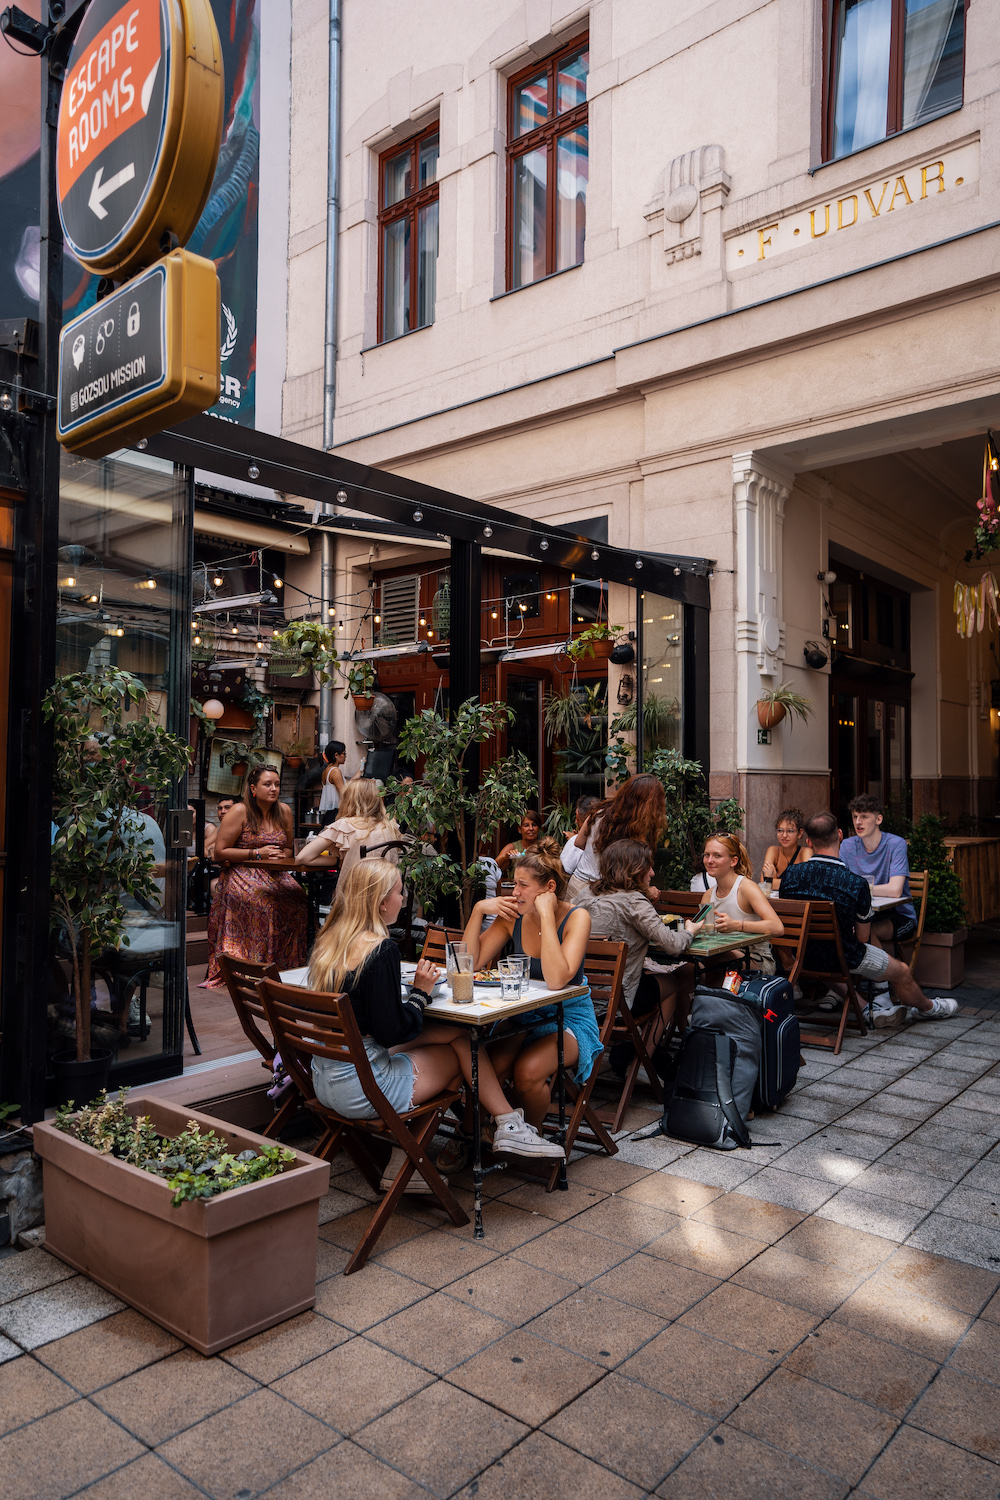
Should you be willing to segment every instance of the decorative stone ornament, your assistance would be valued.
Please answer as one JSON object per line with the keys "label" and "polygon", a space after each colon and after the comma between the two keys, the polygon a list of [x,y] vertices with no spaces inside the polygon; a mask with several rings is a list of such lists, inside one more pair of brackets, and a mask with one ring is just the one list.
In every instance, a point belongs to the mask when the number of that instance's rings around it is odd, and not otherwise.
{"label": "decorative stone ornament", "polygon": [[655,195],[644,211],[650,236],[662,232],[667,264],[704,255],[707,270],[723,269],[722,210],[730,189],[730,179],[724,168],[725,154],[722,145],[712,144],[703,146],[674,158],[657,180]]}

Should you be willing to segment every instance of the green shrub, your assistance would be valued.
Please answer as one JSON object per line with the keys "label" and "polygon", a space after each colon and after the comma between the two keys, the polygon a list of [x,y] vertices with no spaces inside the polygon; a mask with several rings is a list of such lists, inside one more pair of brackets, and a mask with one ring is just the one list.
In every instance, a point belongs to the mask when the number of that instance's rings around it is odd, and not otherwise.
{"label": "green shrub", "polygon": [[944,841],[944,826],[941,819],[926,813],[915,822],[908,825],[908,830],[900,829],[909,842],[909,865],[912,872],[920,872],[926,869],[929,873],[928,906],[925,923],[925,932],[951,933],[967,925],[964,896],[960,879],[949,861]]}

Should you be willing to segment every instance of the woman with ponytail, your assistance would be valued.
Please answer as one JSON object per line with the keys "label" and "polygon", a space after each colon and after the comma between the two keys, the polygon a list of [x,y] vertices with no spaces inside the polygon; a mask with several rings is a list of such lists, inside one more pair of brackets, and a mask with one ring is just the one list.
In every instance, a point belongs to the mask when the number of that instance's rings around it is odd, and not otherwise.
{"label": "woman with ponytail", "polygon": [[752,878],[753,870],[746,848],[736,836],[717,833],[706,840],[703,861],[707,875],[715,880],[716,886],[712,899],[716,915],[716,930],[724,934],[739,932],[775,938],[783,933],[783,925],[766,896]]}

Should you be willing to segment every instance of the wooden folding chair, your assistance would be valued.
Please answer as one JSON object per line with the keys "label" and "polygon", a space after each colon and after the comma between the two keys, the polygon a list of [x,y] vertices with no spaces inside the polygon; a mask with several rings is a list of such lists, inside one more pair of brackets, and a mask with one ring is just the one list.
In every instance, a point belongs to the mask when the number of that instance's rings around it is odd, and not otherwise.
{"label": "wooden folding chair", "polygon": [[810,902],[776,898],[771,904],[783,923],[784,931],[781,937],[769,939],[781,973],[793,986],[798,983],[804,962],[810,915]]}
{"label": "wooden folding chair", "polygon": [[[262,978],[277,980],[281,977],[275,965],[261,965],[222,954],[219,959],[220,969],[242,1028],[251,1043],[261,1054],[263,1067],[271,1071],[277,1050],[273,1042],[270,1029],[257,988]],[[303,1097],[290,1072],[293,1085],[283,1103],[262,1133],[269,1138],[276,1138],[303,1104]]]}
{"label": "wooden folding chair", "polygon": [[464,929],[453,929],[437,926],[427,926],[424,943],[420,957],[441,967],[445,967],[447,959],[446,942],[461,942],[464,937]]}
{"label": "wooden folding chair", "polygon": [[713,897],[713,890],[701,892],[667,890],[661,891],[655,904],[657,912],[677,914],[687,920],[695,918],[696,913]]}
{"label": "wooden folding chair", "polygon": [[[431,1157],[429,1148],[445,1109],[458,1099],[458,1091],[445,1090],[401,1115],[395,1111],[377,1086],[352,1007],[346,996],[303,989],[264,978],[258,988],[277,1048],[309,1107],[327,1129],[314,1154],[329,1161],[341,1147],[346,1149],[372,1187],[379,1191],[381,1174],[366,1146],[376,1140],[402,1148],[407,1158],[345,1267],[345,1275],[362,1268],[400,1200],[415,1169],[456,1226],[470,1221],[446,1185]],[[378,1115],[374,1120],[346,1119],[318,1101],[312,1084],[311,1061],[314,1056],[352,1064],[357,1070],[363,1092]]]}
{"label": "wooden folding chair", "polygon": [[[898,955],[908,966],[913,976],[922,941],[926,918],[929,881],[929,871],[909,874],[909,882],[911,897],[917,909],[917,928],[915,934],[896,943]],[[911,947],[909,958],[905,959],[902,951]]]}
{"label": "wooden folding chair", "polygon": [[[833,1014],[813,1010],[803,1017],[812,1025],[837,1025],[836,1035],[801,1031],[801,1044],[829,1048],[839,1055],[849,1016],[853,1027],[862,1035],[867,1033],[862,1007],[843,952],[840,929],[833,902],[813,899],[809,903],[809,915],[803,939],[804,961],[798,972],[799,981],[825,983],[828,989],[835,982],[846,986],[847,994],[840,1009],[839,1024],[833,1020]],[[817,942],[828,944],[835,949],[839,968],[832,971],[820,971],[807,967],[809,945]]]}
{"label": "wooden folding chair", "polygon": [[[663,1103],[662,1089],[651,1058],[652,1035],[660,1015],[658,1005],[640,1022],[625,1003],[623,984],[628,945],[591,939],[586,952],[586,972],[599,1015],[601,1001],[607,1001],[601,1024],[601,1038],[606,1054],[615,1043],[631,1042],[634,1052],[616,1103],[596,1105],[597,1117],[614,1133],[621,1129],[622,1121],[629,1106],[640,1069],[644,1068],[655,1100]],[[612,968],[612,954],[605,950],[625,949],[619,963],[615,955]]]}

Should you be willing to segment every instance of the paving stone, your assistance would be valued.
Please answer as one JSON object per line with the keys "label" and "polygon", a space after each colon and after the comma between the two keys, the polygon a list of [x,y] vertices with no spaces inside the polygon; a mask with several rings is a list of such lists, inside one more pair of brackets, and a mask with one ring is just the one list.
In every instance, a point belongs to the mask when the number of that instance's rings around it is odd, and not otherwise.
{"label": "paving stone", "polygon": [[0,1330],[25,1349],[32,1350],[124,1309],[125,1304],[83,1276],[78,1276],[21,1297],[0,1307]]}
{"label": "paving stone", "polygon": [[333,1497],[342,1497],[347,1500],[363,1496],[367,1500],[427,1500],[427,1492],[404,1475],[374,1457],[351,1441],[340,1441],[337,1445],[294,1472],[267,1492],[268,1500],[329,1500]]}
{"label": "paving stone", "polygon": [[558,1225],[540,1237],[519,1248],[515,1253],[517,1258],[557,1275],[572,1275],[582,1283],[590,1280],[608,1270],[631,1253],[628,1246],[578,1229],[571,1223]]}
{"label": "paving stone", "polygon": [[168,1441],[159,1451],[159,1455],[217,1500],[239,1500],[241,1492],[259,1493],[335,1444],[338,1436],[331,1429],[270,1390],[259,1390]]}
{"label": "paving stone", "polygon": [[873,1135],[869,1132],[842,1128],[839,1124],[820,1128],[804,1144],[821,1143],[827,1149],[839,1148],[839,1152],[847,1157],[868,1162],[878,1158],[894,1148],[893,1143],[880,1136]]}
{"label": "paving stone", "polygon": [[802,1212],[763,1200],[733,1193],[729,1193],[715,1199],[693,1215],[696,1222],[710,1224],[753,1239],[771,1244],[780,1239],[804,1219]]}
{"label": "paving stone", "polygon": [[176,1354],[96,1392],[92,1399],[104,1411],[149,1446],[154,1447],[257,1389],[256,1384],[241,1372],[221,1361],[206,1358],[186,1347]]}
{"label": "paving stone", "polygon": [[432,1378],[426,1370],[361,1336],[353,1339],[284,1377],[274,1385],[274,1390],[287,1401],[348,1436],[428,1385]]}
{"label": "paving stone", "polygon": [[10,1340],[0,1336],[0,1365],[21,1356],[22,1350]]}
{"label": "paving stone", "polygon": [[800,1460],[724,1423],[683,1461],[655,1492],[663,1500],[754,1500],[842,1500],[849,1488],[845,1481],[805,1464]]}
{"label": "paving stone", "polygon": [[675,1318],[721,1284],[719,1279],[662,1258],[639,1252],[588,1284],[592,1291],[642,1309],[662,1319]]}
{"label": "paving stone", "polygon": [[863,1273],[846,1271],[795,1254],[781,1245],[770,1247],[754,1260],[739,1270],[732,1279],[736,1284],[809,1311],[825,1315],[833,1311],[861,1284]]}
{"label": "paving stone", "polygon": [[88,1500],[135,1500],[139,1496],[157,1500],[199,1500],[201,1493],[189,1481],[172,1469],[155,1454],[148,1453],[113,1472],[80,1492]]}
{"label": "paving stone", "polygon": [[745,1399],[729,1419],[729,1424],[838,1475],[850,1483],[857,1483],[897,1429],[898,1419],[851,1397],[781,1368]]}
{"label": "paving stone", "polygon": [[463,1361],[473,1352],[500,1338],[510,1331],[509,1324],[476,1308],[464,1306],[456,1299],[437,1293],[401,1311],[368,1331],[368,1338],[419,1366],[441,1376]]}
{"label": "paving stone", "polygon": [[612,1373],[557,1414],[546,1426],[547,1433],[647,1490],[655,1487],[667,1473],[705,1434],[715,1420],[631,1380]]}
{"label": "paving stone", "polygon": [[1000,1193],[977,1190],[964,1181],[952,1190],[937,1205],[941,1213],[995,1230],[1000,1230]]}
{"label": "paving stone", "polygon": [[[328,1222],[321,1227],[319,1233],[320,1240],[351,1253],[368,1228],[373,1216],[373,1210],[367,1206]],[[373,1253],[377,1256],[397,1245],[427,1233],[430,1227],[428,1223],[422,1222],[408,1213],[397,1211],[384,1227]]]}
{"label": "paving stone", "polygon": [[36,1357],[81,1392],[88,1393],[117,1381],[182,1349],[182,1342],[133,1309],[127,1309],[40,1348]]}
{"label": "paving stone", "polygon": [[756,1150],[740,1150],[729,1153],[723,1153],[707,1150],[697,1150],[676,1161],[666,1170],[688,1180],[725,1190],[729,1190],[755,1175],[765,1164],[765,1152]]}
{"label": "paving stone", "polygon": [[861,1191],[853,1186],[842,1190],[817,1210],[817,1217],[831,1219],[837,1222],[902,1243],[926,1214],[927,1209],[881,1195]]}
{"label": "paving stone", "polygon": [[991,1148],[990,1138],[978,1135],[970,1135],[966,1130],[945,1126],[936,1117],[914,1129],[909,1138],[909,1144],[932,1148],[950,1154],[954,1157],[968,1159],[970,1166]]}
{"label": "paving stone", "polygon": [[908,1417],[908,1423],[963,1447],[995,1463],[1000,1459],[1000,1387],[975,1378],[952,1368],[945,1368],[928,1388]]}
{"label": "paving stone", "polygon": [[864,1477],[857,1492],[868,1500],[931,1500],[1000,1500],[1000,1478],[995,1465],[985,1462],[964,1450],[908,1426],[903,1426]]}
{"label": "paving stone", "polygon": [[609,1198],[577,1215],[573,1222],[575,1228],[607,1238],[633,1248],[638,1248],[659,1237],[681,1222],[677,1215],[628,1197],[624,1193]]}
{"label": "paving stone", "polygon": [[669,1169],[647,1176],[624,1190],[620,1196],[626,1200],[639,1202],[679,1218],[687,1218],[722,1196],[722,1189],[706,1184],[699,1184]]}
{"label": "paving stone", "polygon": [[78,1399],[78,1392],[27,1355],[0,1366],[0,1436]]}
{"label": "paving stone", "polygon": [[810,1177],[784,1170],[777,1165],[764,1169],[738,1187],[735,1192],[751,1197],[758,1198],[806,1213],[813,1212],[836,1191],[835,1185],[814,1177]]}
{"label": "paving stone", "polygon": [[268,1384],[345,1342],[351,1335],[347,1329],[310,1310],[225,1350],[220,1357],[254,1380]]}
{"label": "paving stone", "polygon": [[603,1294],[592,1283],[542,1314],[528,1326],[528,1332],[572,1351],[606,1368],[617,1366],[662,1331],[665,1325],[663,1318]]}
{"label": "paving stone", "polygon": [[789,1114],[782,1108],[779,1112],[759,1114],[750,1123],[749,1127],[755,1150],[761,1145],[776,1145],[784,1149],[788,1148],[813,1135],[822,1127],[811,1121]]}
{"label": "paving stone", "polygon": [[814,1314],[731,1283],[723,1285],[683,1315],[679,1323],[765,1358],[770,1355],[782,1355],[792,1348],[817,1325],[819,1318]]}
{"label": "paving stone", "polygon": [[596,1154],[588,1157],[573,1167],[573,1181],[581,1186],[592,1186],[609,1193],[621,1191],[649,1174],[650,1168],[623,1161],[620,1153],[612,1158]]}
{"label": "paving stone", "polygon": [[917,1295],[970,1314],[980,1313],[1000,1285],[1000,1276],[941,1256],[907,1246],[897,1248],[876,1273],[904,1292],[913,1292]]}
{"label": "paving stone", "polygon": [[782,1367],[902,1417],[938,1372],[938,1363],[913,1352],[833,1321],[828,1321],[817,1329],[786,1357]]}
{"label": "paving stone", "polygon": [[782,1247],[797,1254],[848,1270],[870,1273],[887,1260],[896,1247],[892,1242],[880,1237],[826,1220],[810,1217],[790,1232],[782,1243]]}
{"label": "paving stone", "polygon": [[693,1148],[689,1144],[671,1140],[658,1133],[645,1139],[624,1139],[619,1145],[619,1152],[614,1161],[646,1167],[651,1170],[657,1170],[689,1154]]}
{"label": "paving stone", "polygon": [[81,1399],[12,1432],[0,1440],[0,1468],[4,1500],[61,1500],[143,1453],[143,1446],[87,1401]]}
{"label": "paving stone", "polygon": [[780,1156],[774,1164],[778,1169],[842,1186],[850,1182],[866,1169],[869,1163],[867,1158],[858,1158],[847,1155],[837,1143],[831,1144],[817,1135]]}
{"label": "paving stone", "polygon": [[543,1433],[531,1434],[459,1493],[458,1500],[510,1500],[514,1497],[531,1495],[544,1496],[546,1500],[639,1500],[643,1492],[619,1476],[612,1473]]}
{"label": "paving stone", "polygon": [[830,1123],[839,1119],[853,1107],[853,1099],[833,1101],[814,1098],[808,1093],[800,1094],[796,1091],[787,1098],[782,1107],[783,1115],[797,1117],[822,1124]]}
{"label": "paving stone", "polygon": [[358,1443],[441,1498],[452,1494],[476,1474],[493,1463],[527,1433],[526,1426],[447,1382],[437,1382],[369,1424],[357,1436]]}
{"label": "paving stone", "polygon": [[871,1101],[862,1107],[842,1116],[839,1121],[840,1128],[883,1137],[890,1143],[908,1135],[918,1127],[921,1122],[895,1113],[875,1109]]}
{"label": "paving stone", "polygon": [[688,1220],[644,1248],[648,1255],[662,1258],[721,1279],[726,1278],[765,1248],[764,1242],[695,1220]]}
{"label": "paving stone", "polygon": [[780,1356],[760,1356],[718,1341],[676,1322],[624,1363],[617,1372],[697,1409],[718,1416],[726,1415],[769,1375]]}
{"label": "paving stone", "polygon": [[530,1213],[559,1222],[564,1221],[601,1202],[608,1196],[605,1192],[592,1187],[578,1185],[575,1180],[571,1180],[567,1191],[548,1192],[545,1185],[539,1182],[524,1182],[505,1194],[502,1200],[503,1204],[510,1204]]}
{"label": "paving stone", "polygon": [[919,1069],[889,1084],[885,1091],[887,1095],[896,1095],[932,1103],[944,1103],[949,1101],[965,1087],[966,1079],[957,1085],[949,1083],[938,1083],[928,1080],[933,1078],[933,1072],[926,1076]]}
{"label": "paving stone", "polygon": [[832,1314],[834,1320],[886,1341],[898,1344],[939,1363],[944,1362],[971,1324],[972,1318],[965,1313],[893,1288],[886,1280],[877,1281],[873,1278],[866,1282]]}
{"label": "paving stone", "polygon": [[601,1378],[603,1370],[599,1363],[550,1342],[528,1329],[510,1331],[504,1338],[482,1350],[451,1371],[448,1377],[450,1383],[494,1405],[511,1416],[531,1425],[540,1424]]}
{"label": "paving stone", "polygon": [[[470,1217],[467,1225],[457,1226],[447,1223],[440,1228],[441,1235],[462,1240],[477,1251],[499,1253],[515,1249],[551,1229],[554,1220],[535,1212],[523,1210],[502,1197],[494,1198],[485,1209],[483,1215],[485,1239],[475,1240],[474,1207],[474,1194],[460,1189],[454,1195]],[[411,1259],[415,1265],[426,1253],[426,1241],[417,1241],[393,1254],[391,1263],[402,1267]],[[435,1273],[435,1282],[440,1278]]]}
{"label": "paving stone", "polygon": [[341,1275],[322,1282],[317,1288],[316,1311],[349,1329],[360,1332],[423,1297],[429,1295],[428,1286],[389,1270],[378,1263],[369,1261],[364,1270],[349,1277]]}
{"label": "paving stone", "polygon": [[995,1230],[941,1213],[931,1211],[907,1239],[907,1245],[926,1250],[990,1270],[1000,1269],[1000,1248]]}
{"label": "paving stone", "polygon": [[951,1152],[937,1150],[919,1143],[912,1137],[895,1144],[877,1160],[884,1166],[897,1165],[905,1170],[932,1177],[946,1184],[952,1184],[962,1179],[973,1168],[974,1162],[968,1157],[956,1158]]}
{"label": "paving stone", "polygon": [[319,1200],[319,1222],[321,1226],[364,1208],[366,1200],[359,1196],[333,1188]]}
{"label": "paving stone", "polygon": [[579,1284],[568,1279],[508,1257],[503,1257],[445,1286],[442,1292],[465,1306],[477,1308],[503,1320],[508,1324],[521,1325],[576,1291]]}
{"label": "paving stone", "polygon": [[0,1260],[0,1305],[77,1276],[73,1269],[44,1249],[38,1248],[7,1256]]}

